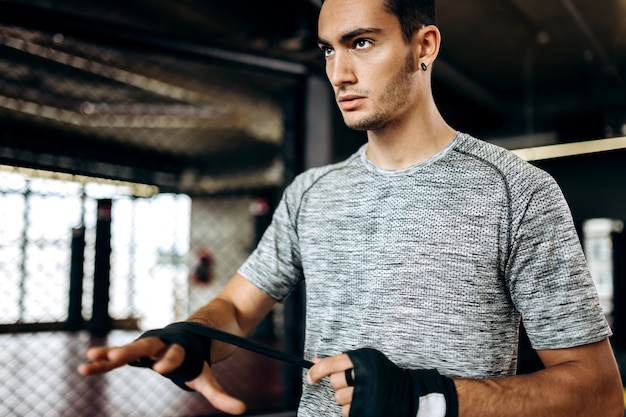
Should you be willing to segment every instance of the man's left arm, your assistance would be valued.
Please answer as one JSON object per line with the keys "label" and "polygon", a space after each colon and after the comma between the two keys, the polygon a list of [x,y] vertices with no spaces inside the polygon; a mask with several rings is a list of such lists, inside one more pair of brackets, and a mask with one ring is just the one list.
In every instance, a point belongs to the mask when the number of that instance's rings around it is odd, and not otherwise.
{"label": "man's left arm", "polygon": [[506,415],[511,416],[542,416],[585,417],[589,416],[620,417],[624,416],[624,398],[620,374],[609,342],[606,339],[600,342],[572,348],[537,351],[546,369],[531,374],[497,379],[478,380],[456,379],[455,383],[457,391],[459,408],[459,417],[485,417]]}
{"label": "man's left arm", "polygon": [[[563,417],[587,417],[591,416],[614,417],[624,417],[624,401],[622,383],[615,359],[609,343],[607,339],[600,342],[572,348],[538,351],[546,369],[531,374],[493,379],[454,379],[458,404],[458,417],[536,417],[540,416]],[[343,416],[348,417],[354,402],[354,387],[346,381],[346,370],[354,366],[348,353],[320,360],[316,358],[307,378],[308,383],[314,384],[324,377],[330,377],[330,382],[335,390],[335,399],[342,407]],[[377,402],[370,404],[359,404],[360,408],[371,410],[380,406],[379,401],[390,401],[389,393],[385,391],[386,387],[393,386],[398,381],[368,381],[366,385],[381,387],[380,396],[370,390],[369,395],[356,401]],[[406,416],[414,415],[415,403],[412,409],[407,409]],[[386,404],[387,408],[397,408],[398,404]],[[418,397],[424,393],[406,393]],[[355,385],[359,384],[357,371]],[[382,367],[395,366],[389,363]],[[456,402],[451,409],[456,410]]]}

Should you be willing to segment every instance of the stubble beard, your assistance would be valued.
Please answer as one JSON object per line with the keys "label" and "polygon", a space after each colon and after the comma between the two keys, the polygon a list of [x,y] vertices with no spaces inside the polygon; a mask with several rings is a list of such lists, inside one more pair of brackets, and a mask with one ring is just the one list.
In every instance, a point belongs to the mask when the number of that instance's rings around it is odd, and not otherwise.
{"label": "stubble beard", "polygon": [[359,119],[353,121],[347,120],[344,114],[344,121],[348,127],[355,130],[368,131],[374,131],[383,129],[389,127],[394,121],[398,114],[398,111],[408,100],[412,90],[412,76],[415,69],[415,61],[412,54],[408,52],[405,58],[404,66],[392,79],[381,96],[377,100],[377,102],[384,104],[384,108],[377,106],[367,115]]}

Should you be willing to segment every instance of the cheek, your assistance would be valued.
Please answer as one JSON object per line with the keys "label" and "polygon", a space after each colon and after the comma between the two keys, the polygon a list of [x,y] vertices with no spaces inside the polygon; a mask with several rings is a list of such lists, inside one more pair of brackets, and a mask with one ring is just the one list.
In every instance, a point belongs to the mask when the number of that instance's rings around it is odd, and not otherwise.
{"label": "cheek", "polygon": [[374,60],[364,64],[362,68],[360,80],[364,81],[367,80],[369,86],[378,90],[383,91],[389,88],[391,84],[396,84],[399,79],[406,80],[410,71],[409,66],[414,66],[413,56],[397,52],[399,53],[380,53]]}

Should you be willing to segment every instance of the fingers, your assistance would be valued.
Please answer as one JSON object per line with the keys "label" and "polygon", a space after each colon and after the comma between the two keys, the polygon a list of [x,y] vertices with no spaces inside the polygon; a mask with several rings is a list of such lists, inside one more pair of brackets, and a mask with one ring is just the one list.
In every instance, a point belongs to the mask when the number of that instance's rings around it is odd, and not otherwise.
{"label": "fingers", "polygon": [[167,345],[159,339],[154,337],[147,337],[135,341],[127,345],[119,347],[99,347],[88,349],[86,356],[90,363],[81,364],[78,368],[78,372],[82,375],[86,376],[104,373],[138,360],[143,357],[148,357],[155,360],[155,366],[157,372],[164,373],[170,372],[181,364],[184,358],[184,349],[177,345]]}
{"label": "fingers", "polygon": [[87,376],[105,373],[118,367],[122,365],[115,364],[108,361],[103,361],[99,360],[94,362],[80,364],[77,370],[82,376]]}
{"label": "fingers", "polygon": [[335,400],[342,408],[342,417],[348,417],[350,412],[350,407],[355,389],[348,383],[350,379],[354,380],[352,371],[353,365],[348,355],[343,354],[323,359],[314,359],[313,361],[315,364],[309,371],[307,375],[307,382],[310,384],[316,384],[323,378],[328,377],[331,385],[335,391]]}
{"label": "fingers", "polygon": [[197,378],[187,383],[189,387],[200,393],[215,407],[219,410],[231,414],[238,415],[242,414],[246,411],[246,407],[244,403],[228,394],[215,378],[209,365],[205,363],[202,374]]}
{"label": "fingers", "polygon": [[338,389],[350,387],[346,380],[345,375],[346,371],[342,371],[340,372],[334,373],[329,376],[329,381],[332,387],[336,390]]}
{"label": "fingers", "polygon": [[122,347],[114,347],[109,349],[107,356],[108,360],[118,363],[124,364],[138,360],[143,357],[148,357],[156,360],[160,360],[167,350],[169,346],[159,339],[155,337],[145,337],[147,338],[142,338]]}
{"label": "fingers", "polygon": [[353,368],[353,364],[347,354],[342,354],[319,360],[319,359],[312,360],[315,364],[309,371],[307,375],[307,382],[310,384],[315,384],[325,377],[331,377],[331,384],[334,387],[344,387],[348,386],[345,376],[345,370],[348,369]]}
{"label": "fingers", "polygon": [[166,349],[161,358],[156,361],[152,368],[155,371],[161,374],[166,374],[173,371],[179,367],[183,363],[185,356],[185,351],[183,347],[177,344],[172,344]]}
{"label": "fingers", "polygon": [[90,363],[83,363],[78,368],[78,372],[82,375],[86,376],[104,373],[123,366],[127,363],[118,353],[118,351],[123,351],[127,347],[97,347],[95,348],[91,348],[87,351],[86,356]]}
{"label": "fingers", "polygon": [[352,401],[354,391],[354,387],[347,387],[345,388],[336,389],[335,392],[335,399],[338,404],[343,406],[344,405],[349,405]]}
{"label": "fingers", "polygon": [[[145,357],[151,358],[155,361],[152,368],[157,373],[166,374],[175,370],[184,362],[185,352],[183,347],[177,344],[166,344],[156,337],[146,337],[137,340],[127,345],[119,347],[98,347],[89,349],[86,356],[92,363],[81,364],[78,369],[79,373],[86,376],[104,373]],[[243,414],[246,410],[245,403],[229,395],[218,382],[215,378],[209,365],[205,363],[201,374],[195,379],[186,383],[191,388],[200,393],[214,406],[221,411],[236,415]]]}

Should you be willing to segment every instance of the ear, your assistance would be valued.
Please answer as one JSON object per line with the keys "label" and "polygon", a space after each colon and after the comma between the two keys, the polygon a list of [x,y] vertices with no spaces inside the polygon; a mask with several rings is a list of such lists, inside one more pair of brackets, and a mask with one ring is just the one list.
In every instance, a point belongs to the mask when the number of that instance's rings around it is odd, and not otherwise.
{"label": "ear", "polygon": [[438,28],[433,25],[429,25],[423,27],[414,34],[413,41],[415,47],[414,50],[416,54],[416,62],[420,63],[424,63],[430,68],[437,57],[440,49],[441,41],[441,34]]}

